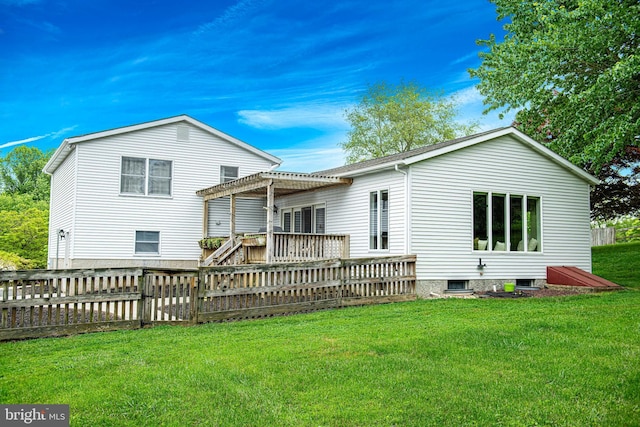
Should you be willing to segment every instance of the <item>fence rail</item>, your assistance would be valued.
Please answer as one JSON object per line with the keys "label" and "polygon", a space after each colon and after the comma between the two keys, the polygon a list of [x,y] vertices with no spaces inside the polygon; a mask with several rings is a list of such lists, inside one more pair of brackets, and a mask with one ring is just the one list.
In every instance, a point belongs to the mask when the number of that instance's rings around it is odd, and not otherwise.
{"label": "fence rail", "polygon": [[393,256],[376,258],[333,260],[299,263],[205,267],[191,270],[128,269],[40,270],[12,272],[0,272],[0,340],[65,335],[87,332],[123,329],[133,329],[156,324],[187,324],[267,316],[328,308],[411,300],[415,298],[415,256]]}

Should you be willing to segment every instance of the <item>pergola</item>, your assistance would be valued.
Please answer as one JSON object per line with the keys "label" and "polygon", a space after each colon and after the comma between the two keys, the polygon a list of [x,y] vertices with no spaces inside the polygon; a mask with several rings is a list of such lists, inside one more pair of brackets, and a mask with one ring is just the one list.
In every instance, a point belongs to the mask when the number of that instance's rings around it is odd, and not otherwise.
{"label": "pergola", "polygon": [[230,197],[230,239],[235,237],[236,197],[249,198],[266,198],[267,221],[266,228],[266,262],[270,263],[273,257],[275,198],[301,192],[312,191],[324,188],[351,184],[353,179],[328,176],[315,175],[300,173],[278,172],[261,172],[197,191],[197,195],[203,197],[203,238],[207,235],[209,210],[208,201],[228,196]]}

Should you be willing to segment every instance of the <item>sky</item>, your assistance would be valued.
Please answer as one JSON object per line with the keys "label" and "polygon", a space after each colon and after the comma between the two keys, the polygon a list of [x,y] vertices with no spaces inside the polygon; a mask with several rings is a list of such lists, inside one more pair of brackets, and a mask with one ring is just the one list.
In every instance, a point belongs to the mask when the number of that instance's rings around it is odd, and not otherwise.
{"label": "sky", "polygon": [[185,114],[284,160],[279,170],[309,172],[343,165],[345,156],[339,144],[345,141],[349,128],[344,112],[358,103],[370,85],[380,82],[414,81],[428,89],[457,97],[459,122],[478,121],[481,131],[511,125],[512,115],[500,120],[496,112],[483,116],[482,98],[466,70],[480,66],[478,39],[504,36],[503,23],[498,21],[494,5],[485,0],[436,1],[432,0],[379,1],[375,0],[308,1],[276,0],[202,1],[134,0],[0,0],[0,156],[4,156],[21,143],[44,150],[56,149],[65,138]]}

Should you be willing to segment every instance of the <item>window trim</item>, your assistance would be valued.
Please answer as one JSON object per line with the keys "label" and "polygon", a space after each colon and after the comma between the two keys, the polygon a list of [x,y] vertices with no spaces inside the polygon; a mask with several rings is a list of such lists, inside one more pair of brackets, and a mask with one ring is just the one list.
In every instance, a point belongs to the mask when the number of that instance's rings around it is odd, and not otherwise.
{"label": "window trim", "polygon": [[[123,154],[120,158],[119,189],[119,195],[127,197],[138,197],[161,198],[168,199],[173,198],[173,188],[175,172],[173,160],[169,160],[146,157],[125,156]],[[123,171],[124,159],[136,159],[145,161],[145,166],[143,178],[144,180],[144,193],[124,192],[122,187],[123,183]],[[155,161],[168,162],[170,167],[169,186],[169,194],[149,194],[150,166],[150,161]]]}
{"label": "window trim", "polygon": [[[390,206],[390,202],[391,200],[389,187],[367,192],[368,198],[367,209],[368,217],[367,237],[368,243],[368,252],[389,252],[390,250]],[[387,226],[387,234],[386,239],[387,247],[383,249],[383,234],[380,228],[376,235],[377,248],[372,248],[371,219],[372,214],[371,209],[371,198],[372,194],[376,194],[379,207],[377,210],[376,218],[377,224],[382,224],[382,214],[383,210],[381,202],[382,200],[382,193],[386,193],[387,199],[387,210],[386,214]]]}
{"label": "window trim", "polygon": [[[473,253],[528,254],[543,254],[543,232],[544,228],[543,221],[543,197],[539,195],[523,193],[513,193],[498,191],[471,191],[471,248]],[[524,244],[522,251],[512,250],[511,233],[512,216],[511,215],[511,197],[521,198],[522,224],[523,243],[529,242],[527,216],[529,199],[536,200],[538,204],[537,208],[538,224],[537,243],[536,250],[530,251],[527,244]],[[505,234],[505,250],[495,250],[495,242],[493,240],[493,226],[492,222],[493,210],[493,196],[504,196]],[[486,213],[485,217],[486,219],[487,244],[486,249],[476,249],[475,210],[475,195],[483,195],[487,198]]]}
{"label": "window trim", "polygon": [[[279,210],[280,214],[280,225],[283,230],[284,233],[302,234],[326,234],[327,222],[327,211],[326,202],[321,203],[307,204],[296,206],[290,206]],[[303,230],[303,210],[307,209],[311,209],[311,233],[306,233]],[[325,231],[321,233],[317,231],[317,209],[324,209],[324,221]],[[285,214],[290,214],[290,222],[289,227],[285,226]],[[296,217],[298,216],[300,220],[300,230],[296,231]],[[288,228],[289,228],[289,231],[284,231]]]}
{"label": "window trim", "polygon": [[[219,173],[220,179],[220,184],[228,182],[233,181],[239,178],[240,174],[240,170],[239,166],[224,165],[220,165]],[[235,168],[236,172],[235,178],[229,175],[223,174],[223,169],[227,169],[225,168]]]}
{"label": "window trim", "polygon": [[[133,233],[133,254],[138,257],[143,256],[161,256],[162,251],[161,244],[162,238],[161,231],[157,230],[142,230],[136,229]],[[139,242],[138,239],[138,235],[139,231],[141,233],[145,232],[152,233],[157,233],[158,238],[157,243],[158,248],[157,252],[137,252],[137,246]],[[141,241],[141,243],[156,243],[151,241]]]}

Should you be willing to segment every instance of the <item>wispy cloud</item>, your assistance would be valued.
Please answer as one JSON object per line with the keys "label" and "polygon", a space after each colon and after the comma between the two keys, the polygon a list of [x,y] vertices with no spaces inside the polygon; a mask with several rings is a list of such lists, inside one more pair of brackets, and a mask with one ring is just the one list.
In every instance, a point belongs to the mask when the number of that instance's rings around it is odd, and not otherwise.
{"label": "wispy cloud", "polygon": [[226,26],[235,22],[245,15],[249,11],[259,2],[255,0],[241,0],[224,10],[222,14],[215,19],[200,26],[194,31],[194,35],[199,35],[216,29],[222,26]]}
{"label": "wispy cloud", "polygon": [[452,61],[449,65],[457,65],[463,63],[468,62],[473,59],[478,59],[478,52],[476,51],[463,56],[456,59]]}
{"label": "wispy cloud", "polygon": [[346,128],[346,123],[344,117],[344,109],[338,106],[312,105],[297,105],[295,106],[281,109],[259,110],[242,110],[237,113],[239,117],[239,122],[258,129],[280,129],[305,127],[314,128]]}
{"label": "wispy cloud", "polygon": [[335,132],[315,139],[303,141],[299,146],[283,149],[275,149],[269,150],[269,152],[282,159],[283,163],[280,169],[284,171],[301,172],[313,172],[341,166],[345,164],[345,156],[344,151],[337,145],[346,138],[346,132]]}
{"label": "wispy cloud", "polygon": [[56,139],[68,133],[77,128],[77,125],[73,125],[75,126],[65,128],[60,130],[42,135],[27,138],[15,141],[11,141],[0,145],[0,149],[1,149],[37,141],[42,140],[47,138]]}

